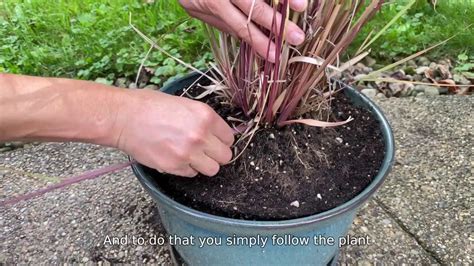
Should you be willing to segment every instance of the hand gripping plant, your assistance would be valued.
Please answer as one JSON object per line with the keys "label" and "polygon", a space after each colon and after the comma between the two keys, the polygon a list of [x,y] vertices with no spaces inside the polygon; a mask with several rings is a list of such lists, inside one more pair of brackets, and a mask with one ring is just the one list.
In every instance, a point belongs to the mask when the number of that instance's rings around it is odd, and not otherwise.
{"label": "hand gripping plant", "polygon": [[[312,111],[321,111],[327,108],[333,94],[338,89],[330,82],[332,78],[363,58],[368,53],[360,52],[356,57],[342,64],[339,59],[366,22],[382,7],[383,0],[360,1],[356,0],[310,0],[307,10],[303,13],[297,13],[290,10],[288,0],[266,0],[273,7],[274,13],[271,31],[259,28],[270,37],[265,58],[258,56],[251,45],[227,33],[221,32],[209,26],[206,26],[216,63],[213,67],[223,81],[220,89],[213,89],[221,92],[249,118],[251,123],[261,123],[269,125],[283,126],[294,123],[302,123],[307,125],[324,127],[341,125],[352,119],[341,122],[322,122],[308,115]],[[290,20],[295,23],[307,34],[304,43],[296,48],[285,42],[286,26]],[[280,24],[276,19],[278,12],[282,17]],[[269,62],[268,58],[273,58],[275,63]]]}

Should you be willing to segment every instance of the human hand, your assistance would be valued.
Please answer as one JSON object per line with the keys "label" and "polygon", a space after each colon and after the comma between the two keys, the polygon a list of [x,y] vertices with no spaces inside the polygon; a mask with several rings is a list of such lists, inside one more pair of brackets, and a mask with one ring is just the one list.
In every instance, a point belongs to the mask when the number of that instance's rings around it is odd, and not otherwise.
{"label": "human hand", "polygon": [[234,140],[233,132],[223,119],[219,116],[206,104],[188,99],[169,95],[159,92],[144,90],[127,91],[128,96],[123,98],[122,105],[117,115],[115,130],[117,148],[121,149],[146,166],[168,173],[181,176],[193,177],[200,173],[209,176],[217,174],[221,165],[229,162],[233,156],[230,147]]}
{"label": "human hand", "polygon": [[[195,17],[221,30],[229,33],[242,39],[253,46],[257,53],[264,57],[266,56],[268,47],[269,39],[256,25],[260,25],[268,29],[273,31],[272,25],[273,17],[273,8],[267,4],[262,0],[179,0],[181,4],[191,16]],[[304,42],[305,34],[295,23],[288,21],[287,28],[286,38],[289,43],[293,45],[299,45]],[[289,0],[290,8],[298,12],[304,11],[307,6],[307,0]],[[268,61],[275,62],[275,44],[271,43]],[[280,23],[282,15],[277,13],[276,25],[279,32]],[[247,20],[252,9],[252,18],[253,23],[248,24]]]}

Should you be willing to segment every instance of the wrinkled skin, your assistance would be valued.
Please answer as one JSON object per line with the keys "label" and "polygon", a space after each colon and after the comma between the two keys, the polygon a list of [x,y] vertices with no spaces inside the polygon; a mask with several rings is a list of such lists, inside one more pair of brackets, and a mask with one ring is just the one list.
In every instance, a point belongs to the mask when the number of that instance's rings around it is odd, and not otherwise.
{"label": "wrinkled skin", "polygon": [[233,132],[223,119],[219,116],[207,105],[197,101],[156,92],[143,90],[134,92],[134,99],[123,108],[119,114],[121,118],[118,122],[117,147],[125,151],[138,161],[150,167],[169,173],[182,176],[192,177],[200,173],[209,176],[215,175],[219,170],[220,165],[229,162],[233,156],[230,147],[234,140]]}

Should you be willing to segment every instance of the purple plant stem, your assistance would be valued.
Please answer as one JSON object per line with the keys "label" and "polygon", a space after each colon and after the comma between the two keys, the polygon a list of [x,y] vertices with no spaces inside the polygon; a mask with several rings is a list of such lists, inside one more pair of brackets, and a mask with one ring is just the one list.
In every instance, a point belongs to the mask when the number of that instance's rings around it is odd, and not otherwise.
{"label": "purple plant stem", "polygon": [[[273,78],[274,80],[270,87],[270,93],[268,103],[267,116],[265,121],[270,122],[273,120],[273,106],[278,94],[277,93],[281,84],[275,81],[279,79],[279,75],[281,62],[280,61],[281,53],[283,45],[283,41],[285,28],[285,22],[288,15],[287,10],[289,4],[287,0],[284,0],[282,4],[280,4],[280,9],[279,11],[282,15],[280,26],[279,34],[275,36],[275,43],[276,47],[275,51],[275,62],[273,70]],[[276,32],[276,23],[274,23],[275,29]]]}
{"label": "purple plant stem", "polygon": [[0,202],[0,207],[4,207],[8,205],[12,205],[22,201],[31,199],[37,197],[54,190],[58,189],[77,183],[81,182],[85,180],[98,178],[98,177],[121,170],[132,165],[136,161],[132,161],[128,162],[111,165],[103,168],[97,169],[81,174],[77,176],[70,177],[64,180],[59,183],[25,194],[8,199],[4,201]]}
{"label": "purple plant stem", "polygon": [[[336,45],[332,51],[326,58],[323,63],[313,75],[319,77],[315,80],[315,84],[323,78],[322,73],[326,67],[330,64],[332,64],[339,52],[345,49],[353,41],[356,36],[360,31],[365,22],[371,18],[381,7],[381,4],[385,1],[381,0],[372,10],[366,10],[362,15],[365,19],[360,18],[358,22],[352,27],[350,32]],[[307,90],[301,89],[297,90],[295,94],[284,108],[278,120],[277,125],[282,126],[286,120],[288,120],[289,116],[294,113],[297,106],[306,91]]]}

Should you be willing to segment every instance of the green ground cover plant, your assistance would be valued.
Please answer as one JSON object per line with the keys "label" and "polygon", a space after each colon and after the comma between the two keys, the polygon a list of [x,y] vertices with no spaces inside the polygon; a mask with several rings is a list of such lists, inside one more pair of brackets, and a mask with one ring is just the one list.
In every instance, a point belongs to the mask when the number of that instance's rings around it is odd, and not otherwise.
{"label": "green ground cover plant", "polygon": [[[112,80],[118,76],[133,77],[148,49],[148,45],[129,27],[129,13],[134,14],[134,23],[148,33],[153,39],[174,56],[200,67],[205,67],[205,60],[210,60],[210,54],[206,54],[208,47],[203,34],[200,22],[190,19],[176,1],[156,1],[151,3],[135,0],[79,0],[57,1],[33,0],[1,0],[0,5],[0,64],[0,72],[4,72],[50,76],[74,77],[84,79],[92,79],[103,77]],[[159,84],[173,76],[187,72],[187,70],[159,52],[153,52],[145,64],[155,72],[154,82]]]}
{"label": "green ground cover plant", "polygon": [[[444,45],[430,52],[428,55],[433,58],[443,58],[447,57],[456,60],[459,55],[464,55],[469,57],[474,60],[474,0],[452,0],[432,1],[435,5],[429,3],[430,1],[422,0],[418,0],[416,4],[378,39],[372,46],[372,56],[387,62],[395,61],[415,53],[445,40],[452,36],[458,35]],[[372,31],[376,32],[384,27],[388,21],[400,11],[409,0],[397,0],[387,4],[382,9],[367,25],[353,44],[351,51],[353,51],[363,43],[365,37]]]}
{"label": "green ground cover plant", "polygon": [[[55,1],[37,0],[1,0],[0,5],[0,72],[5,72],[49,76],[58,76],[85,79],[94,79],[101,77],[112,80],[120,76],[134,77],[141,62],[149,47],[128,25],[130,11],[133,15],[133,23],[172,55],[199,68],[206,68],[206,62],[211,60],[210,50],[201,23],[188,17],[176,0],[145,1],[141,0],[59,0]],[[448,0],[438,1],[435,9],[425,0],[420,1],[391,27],[373,44],[371,56],[383,63],[405,57],[457,34],[451,41],[427,54],[433,58],[442,58],[449,57],[466,68],[474,62],[474,27],[469,25],[474,24],[474,0]],[[144,65],[155,74],[151,81],[161,85],[171,77],[185,73],[187,69],[158,51],[153,51]],[[357,49],[370,31],[378,32],[409,0],[398,0],[387,3],[375,17],[363,30],[348,51],[352,52]]]}

